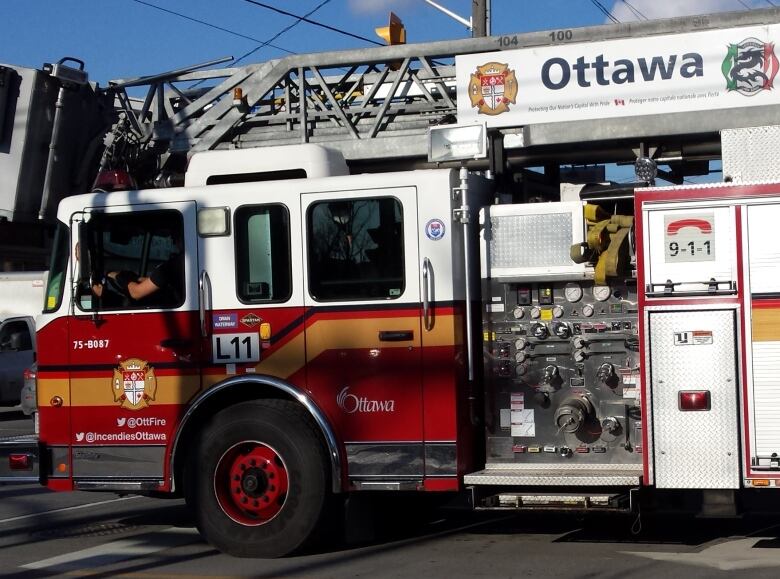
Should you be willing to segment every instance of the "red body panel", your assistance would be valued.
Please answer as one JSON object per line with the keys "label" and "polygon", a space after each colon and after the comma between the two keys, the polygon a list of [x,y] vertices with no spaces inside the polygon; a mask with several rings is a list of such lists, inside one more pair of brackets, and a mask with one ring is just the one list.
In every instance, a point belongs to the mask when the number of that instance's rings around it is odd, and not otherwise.
{"label": "red body panel", "polygon": [[[234,374],[268,374],[284,380],[308,396],[326,417],[339,442],[405,442],[422,444],[426,441],[457,443],[459,424],[468,415],[463,387],[463,362],[456,336],[460,322],[451,306],[438,309],[438,323],[449,326],[434,337],[421,336],[419,307],[377,308],[327,308],[278,307],[213,311],[213,319],[230,320],[210,329],[215,333],[259,331],[260,323],[270,324],[271,339],[262,341],[260,363],[234,365]],[[229,376],[226,366],[211,363],[211,339],[201,339],[198,312],[139,312],[127,314],[101,314],[97,322],[88,316],[54,319],[40,331],[39,392],[42,443],[51,446],[165,446],[165,483],[159,490],[169,490],[171,449],[189,405],[206,390]],[[136,359],[146,363],[145,382],[126,382],[129,375],[121,365]],[[380,341],[378,331],[393,331],[411,331],[412,341]],[[426,490],[451,490],[459,485],[454,475],[450,478],[424,484]],[[459,473],[471,459],[471,443],[461,452],[458,447]],[[49,488],[72,488],[72,479],[50,479]],[[63,400],[59,408],[49,402],[57,395]],[[123,400],[121,383],[129,388]]]}

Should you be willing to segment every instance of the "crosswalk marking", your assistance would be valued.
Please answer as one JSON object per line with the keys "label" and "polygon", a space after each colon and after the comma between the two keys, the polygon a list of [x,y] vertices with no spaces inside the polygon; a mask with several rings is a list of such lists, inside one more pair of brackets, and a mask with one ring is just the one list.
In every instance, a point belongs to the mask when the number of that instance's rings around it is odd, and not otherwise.
{"label": "crosswalk marking", "polygon": [[65,554],[22,565],[22,568],[34,570],[44,569],[50,572],[63,573],[111,565],[128,559],[145,556],[166,549],[173,548],[201,541],[198,531],[193,528],[171,528],[164,531],[148,533],[126,539],[122,539],[71,553]]}
{"label": "crosswalk marking", "polygon": [[30,514],[13,517],[0,520],[0,524],[41,517],[49,514],[75,510],[98,506],[116,502],[142,498],[140,495],[132,495],[134,496],[121,497],[116,499],[87,503],[84,504],[38,512]]}
{"label": "crosswalk marking", "polygon": [[726,571],[736,571],[765,568],[780,567],[780,554],[774,548],[761,548],[761,543],[766,542],[771,545],[776,540],[776,536],[760,537],[753,536],[745,538],[729,540],[709,546],[700,551],[691,553],[677,552],[623,551],[626,554],[658,561],[689,565]]}

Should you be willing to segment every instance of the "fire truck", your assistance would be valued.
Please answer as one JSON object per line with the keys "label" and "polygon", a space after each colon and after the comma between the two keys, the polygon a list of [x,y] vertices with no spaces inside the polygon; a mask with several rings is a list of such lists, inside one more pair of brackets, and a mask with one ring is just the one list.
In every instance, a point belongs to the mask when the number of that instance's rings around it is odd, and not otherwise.
{"label": "fire truck", "polygon": [[[306,545],[344,497],[373,492],[464,493],[476,509],[634,512],[657,504],[692,503],[704,513],[726,515],[770,504],[779,485],[780,259],[772,230],[780,215],[780,175],[776,161],[780,97],[775,87],[780,8],[746,12],[290,57],[237,69],[192,69],[110,83],[104,90],[88,83],[81,68],[61,62],[35,74],[61,83],[59,111],[66,117],[69,98],[94,103],[109,130],[78,159],[96,175],[87,194],[43,185],[36,208],[43,216],[57,202],[45,307],[38,321],[38,437],[2,443],[2,469],[8,480],[38,481],[55,491],[84,490],[185,497],[206,540],[235,556],[282,556]],[[621,165],[627,182],[607,181],[605,163]],[[686,184],[687,179],[721,171],[716,183]],[[147,98],[135,101],[125,89],[148,86]],[[64,170],[48,160],[46,176]]]}

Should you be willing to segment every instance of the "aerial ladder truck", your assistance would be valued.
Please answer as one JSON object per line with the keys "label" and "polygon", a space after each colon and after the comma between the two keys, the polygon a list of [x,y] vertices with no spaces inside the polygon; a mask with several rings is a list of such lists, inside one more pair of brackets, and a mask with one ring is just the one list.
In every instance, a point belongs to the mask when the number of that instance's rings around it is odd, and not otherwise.
{"label": "aerial ladder truck", "polygon": [[[18,155],[4,190],[10,222],[42,217],[52,233],[48,285],[38,328],[38,435],[0,444],[0,463],[8,480],[39,481],[51,489],[184,496],[204,537],[223,551],[242,556],[283,556],[307,543],[344,498],[374,491],[464,494],[475,509],[637,512],[657,504],[690,503],[713,515],[766,507],[780,481],[780,442],[776,433],[780,290],[773,226],[780,214],[776,72],[780,8],[754,11],[288,57],[242,68],[204,70],[201,66],[98,86],[88,83],[82,64],[70,58],[37,72],[4,65],[5,136],[13,125],[15,147],[47,139],[61,160]],[[22,97],[56,112],[47,131],[10,121]],[[608,181],[606,165],[622,165],[629,182]],[[72,108],[87,115],[78,133],[69,128]],[[718,183],[688,184],[689,178],[720,172]],[[59,87],[57,99],[36,93],[37,83]],[[151,279],[157,291],[140,297],[135,287]],[[127,92],[147,86],[146,98],[135,100]]]}

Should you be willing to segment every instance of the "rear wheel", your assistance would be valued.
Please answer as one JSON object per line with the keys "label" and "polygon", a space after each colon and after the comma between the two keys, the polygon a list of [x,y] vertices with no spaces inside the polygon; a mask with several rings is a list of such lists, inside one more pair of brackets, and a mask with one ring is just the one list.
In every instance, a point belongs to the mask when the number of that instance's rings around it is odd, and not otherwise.
{"label": "rear wheel", "polygon": [[301,408],[291,402],[279,400],[263,400],[244,403],[226,409],[217,414],[206,428],[188,461],[186,490],[187,502],[194,510],[199,530],[209,542],[224,552],[240,557],[277,557],[286,555],[302,547],[313,534],[322,516],[328,494],[327,487],[329,469],[325,452],[310,418]]}

